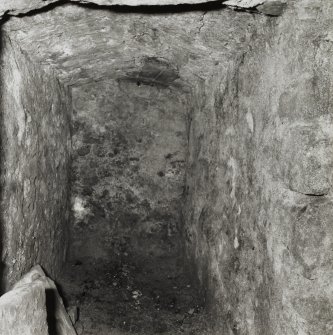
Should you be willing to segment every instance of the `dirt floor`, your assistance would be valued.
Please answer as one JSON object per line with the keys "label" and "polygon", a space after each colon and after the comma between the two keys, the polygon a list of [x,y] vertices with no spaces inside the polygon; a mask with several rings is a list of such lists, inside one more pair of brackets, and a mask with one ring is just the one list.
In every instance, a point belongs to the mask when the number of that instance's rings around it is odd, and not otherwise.
{"label": "dirt floor", "polygon": [[196,288],[189,282],[179,264],[174,257],[157,259],[156,258],[133,260],[133,257],[124,256],[116,262],[110,263],[94,261],[76,261],[67,265],[60,283],[62,293],[68,306],[77,306],[79,310],[79,320],[74,324],[79,335],[91,335],[162,334],[211,334],[207,328],[206,316]]}

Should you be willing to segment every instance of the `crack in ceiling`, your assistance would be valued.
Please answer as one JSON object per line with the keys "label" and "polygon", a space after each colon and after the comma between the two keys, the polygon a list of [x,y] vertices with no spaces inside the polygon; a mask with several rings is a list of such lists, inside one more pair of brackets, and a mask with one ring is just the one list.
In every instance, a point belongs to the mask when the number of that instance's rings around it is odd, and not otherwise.
{"label": "crack in ceiling", "polygon": [[[215,6],[228,6],[233,7],[239,10],[254,10],[267,15],[277,16],[282,14],[283,9],[288,0],[229,0],[225,1],[221,0],[3,0],[0,4],[0,21],[12,16],[21,16],[28,15],[34,12],[51,7],[57,6],[68,3],[75,3],[85,5],[101,6],[106,8],[109,7],[121,6],[132,7],[131,9],[126,9],[129,11],[133,10],[133,7],[140,7],[145,6],[161,8],[161,7],[184,6],[184,10],[189,10],[189,6],[193,5],[202,6],[208,5]],[[273,8],[272,12],[269,8]]]}

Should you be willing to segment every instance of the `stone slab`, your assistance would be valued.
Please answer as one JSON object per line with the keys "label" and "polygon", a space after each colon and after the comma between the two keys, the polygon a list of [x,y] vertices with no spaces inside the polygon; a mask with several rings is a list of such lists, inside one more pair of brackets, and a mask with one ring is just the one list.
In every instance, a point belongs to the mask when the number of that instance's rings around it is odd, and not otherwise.
{"label": "stone slab", "polygon": [[262,4],[266,1],[264,0],[229,0],[225,2],[224,3],[224,4],[232,6],[247,8],[252,8]]}
{"label": "stone slab", "polygon": [[72,323],[63,303],[62,299],[59,294],[55,284],[51,279],[47,277],[41,267],[37,265],[18,282],[14,287],[14,289],[19,289],[28,285],[33,285],[35,281],[42,283],[44,288],[44,292],[46,292],[46,305],[47,307],[49,327],[53,328],[56,335],[76,335],[76,332],[72,324]]}
{"label": "stone slab", "polygon": [[3,295],[0,299],[0,334],[9,335],[48,335],[47,315],[46,306],[46,298],[44,281],[37,279],[35,281],[21,285],[9,292]]}

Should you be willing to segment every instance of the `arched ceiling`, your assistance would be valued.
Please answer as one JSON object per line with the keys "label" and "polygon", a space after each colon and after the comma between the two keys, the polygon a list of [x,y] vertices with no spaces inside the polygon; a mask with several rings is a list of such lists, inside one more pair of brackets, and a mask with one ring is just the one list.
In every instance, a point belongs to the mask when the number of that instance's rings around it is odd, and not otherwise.
{"label": "arched ceiling", "polygon": [[143,13],[125,13],[96,8],[92,9],[72,4],[66,4],[45,12],[20,18],[14,17],[3,26],[3,32],[10,37],[29,58],[41,66],[55,70],[59,79],[64,83],[72,85],[109,78],[133,80],[139,77],[144,81],[146,76],[164,78],[174,77],[175,70],[181,79],[185,77],[190,86],[194,74],[198,78],[206,78],[209,72],[214,71],[221,67],[228,67],[228,63],[244,53],[258,27],[264,29],[264,22],[269,18],[248,13],[238,13],[230,9],[173,13],[162,13],[155,15]]}

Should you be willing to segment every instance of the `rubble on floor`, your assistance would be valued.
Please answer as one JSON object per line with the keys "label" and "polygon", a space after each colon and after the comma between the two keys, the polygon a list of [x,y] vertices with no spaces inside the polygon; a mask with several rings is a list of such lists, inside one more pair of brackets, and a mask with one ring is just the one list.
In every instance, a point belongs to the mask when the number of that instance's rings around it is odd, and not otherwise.
{"label": "rubble on floor", "polygon": [[75,325],[78,335],[82,335],[151,334],[213,334],[207,330],[207,320],[203,306],[198,290],[189,281],[180,264],[172,258],[155,259],[151,258],[143,259],[131,259],[125,256],[115,262],[109,263],[90,260],[83,260],[74,261],[68,265],[61,280],[61,286],[65,299],[69,306],[79,306],[79,320]]}

